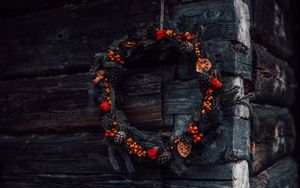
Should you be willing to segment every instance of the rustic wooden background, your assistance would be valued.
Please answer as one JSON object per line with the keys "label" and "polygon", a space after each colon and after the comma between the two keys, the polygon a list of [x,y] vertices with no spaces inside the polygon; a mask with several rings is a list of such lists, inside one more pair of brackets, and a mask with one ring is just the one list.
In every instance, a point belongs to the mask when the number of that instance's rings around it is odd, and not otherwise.
{"label": "rustic wooden background", "polygon": [[[207,142],[201,156],[195,161],[195,165],[179,178],[167,169],[150,166],[137,165],[137,172],[129,175],[124,169],[116,173],[110,165],[105,149],[100,142],[102,137],[97,110],[90,106],[87,90],[93,76],[89,71],[94,61],[94,54],[105,49],[110,43],[128,33],[143,29],[149,24],[158,22],[159,14],[159,0],[144,1],[128,0],[26,0],[12,0],[1,3],[0,9],[0,114],[0,187],[119,187],[293,187],[297,187],[297,165],[291,156],[295,143],[295,125],[290,109],[295,102],[296,81],[292,39],[294,30],[290,13],[295,10],[291,2],[282,0],[174,0],[166,1],[169,19],[180,26],[186,24],[205,29],[205,53],[216,65],[220,72],[225,89],[239,87],[238,93],[227,102],[248,96],[242,103],[234,105],[224,113],[224,122],[216,131],[217,138]],[[200,95],[189,69],[186,65],[171,58],[165,65],[157,64],[150,67],[138,67],[138,74],[130,77],[122,84],[125,111],[133,125],[148,131],[169,131],[175,126],[181,126],[189,117],[190,112],[199,101]],[[152,57],[148,61],[157,62],[156,56]]]}

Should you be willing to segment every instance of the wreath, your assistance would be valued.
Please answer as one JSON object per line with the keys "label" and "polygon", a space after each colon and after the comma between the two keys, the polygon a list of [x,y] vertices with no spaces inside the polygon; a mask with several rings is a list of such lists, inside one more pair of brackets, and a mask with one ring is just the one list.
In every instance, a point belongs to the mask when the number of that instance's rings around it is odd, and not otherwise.
{"label": "wreath", "polygon": [[[183,161],[190,156],[193,146],[202,142],[209,129],[207,127],[217,124],[216,119],[216,106],[217,104],[216,99],[218,92],[222,85],[216,75],[216,72],[209,59],[202,57],[200,53],[200,38],[195,34],[188,32],[179,32],[175,30],[160,30],[150,26],[148,29],[133,34],[113,43],[107,52],[97,54],[98,59],[95,78],[92,82],[91,96],[101,110],[101,125],[104,129],[104,141],[107,145],[110,160],[114,169],[119,171],[120,167],[115,153],[119,152],[125,162],[128,171],[133,173],[134,169],[132,159],[142,162],[153,163],[152,161],[160,165],[169,165],[175,172],[180,173],[184,168],[181,166]],[[143,53],[147,50],[158,47],[162,50],[171,48],[193,61],[194,69],[203,98],[201,102],[191,115],[191,121],[188,126],[179,128],[178,130],[174,129],[171,135],[157,134],[149,134],[139,130],[129,124],[123,112],[120,108],[120,102],[116,93],[121,79],[121,75],[126,71],[126,66],[143,57]]]}

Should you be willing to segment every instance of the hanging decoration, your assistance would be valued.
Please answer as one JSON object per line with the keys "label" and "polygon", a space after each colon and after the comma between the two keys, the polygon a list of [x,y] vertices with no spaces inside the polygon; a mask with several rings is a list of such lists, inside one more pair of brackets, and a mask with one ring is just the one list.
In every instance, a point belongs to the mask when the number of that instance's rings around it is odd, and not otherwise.
{"label": "hanging decoration", "polygon": [[[192,154],[193,146],[203,141],[209,129],[206,127],[213,127],[219,123],[216,117],[218,103],[216,99],[222,84],[216,76],[215,71],[212,71],[213,65],[208,58],[203,57],[200,52],[200,47],[199,36],[189,31],[183,32],[172,29],[167,30],[163,29],[164,17],[164,0],[161,0],[159,29],[154,26],[126,37],[122,40],[114,43],[107,52],[98,54],[99,63],[95,78],[92,82],[91,96],[98,105],[102,113],[102,117],[101,126],[105,129],[104,140],[108,147],[108,154],[113,167],[117,170],[121,169],[115,156],[117,152],[121,155],[129,172],[133,172],[134,168],[132,162],[132,158],[140,162],[150,162],[154,161],[161,165],[168,165],[175,173],[180,174],[185,168],[183,162]],[[126,70],[125,66],[137,59],[142,59],[144,51],[145,52],[158,46],[162,50],[170,48],[187,57],[194,63],[194,70],[203,98],[201,102],[191,115],[191,121],[186,127],[174,128],[172,133],[166,140],[162,134],[147,134],[129,125],[125,115],[120,108],[118,98],[115,91],[121,81],[121,74]]]}
{"label": "hanging decoration", "polygon": [[[178,165],[178,157],[185,159],[191,155],[194,145],[202,142],[205,137],[205,126],[210,126],[205,119],[210,118],[215,119],[215,113],[211,113],[215,108],[216,103],[215,99],[219,90],[223,85],[216,76],[215,71],[212,71],[213,65],[207,58],[201,56],[199,37],[190,32],[179,32],[175,30],[163,30],[150,27],[148,29],[141,31],[111,46],[107,52],[98,54],[99,59],[99,63],[95,78],[92,82],[94,94],[94,99],[102,112],[102,120],[101,125],[105,130],[105,142],[109,147],[110,157],[114,167],[118,169],[118,165],[112,154],[117,151],[121,153],[125,161],[128,170],[133,171],[131,159],[136,159],[139,161],[156,161],[160,165],[166,165],[170,164],[172,169],[179,169],[171,166]],[[202,101],[191,115],[193,117],[189,125],[183,129],[178,136],[176,128],[166,142],[157,135],[149,135],[130,126],[123,112],[119,107],[115,91],[121,81],[120,76],[125,70],[124,66],[131,63],[135,58],[142,58],[143,52],[155,47],[159,46],[161,49],[172,48],[184,55],[189,57],[194,63],[194,71],[198,80],[198,86],[203,93],[203,97]],[[173,160],[177,161],[172,163]]]}

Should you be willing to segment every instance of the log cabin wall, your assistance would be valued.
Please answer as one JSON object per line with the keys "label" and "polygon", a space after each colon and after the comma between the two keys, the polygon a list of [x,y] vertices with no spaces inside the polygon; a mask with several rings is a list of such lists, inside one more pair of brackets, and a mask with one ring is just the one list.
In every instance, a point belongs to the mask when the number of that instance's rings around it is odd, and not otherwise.
{"label": "log cabin wall", "polygon": [[[293,103],[296,80],[290,62],[292,56],[291,35],[287,17],[290,6],[286,1],[261,0],[195,0],[167,1],[169,19],[180,26],[186,24],[205,27],[205,53],[216,65],[221,72],[221,78],[225,89],[238,88],[238,92],[225,102],[242,99],[242,103],[236,104],[224,113],[224,123],[215,131],[216,138],[208,141],[201,156],[190,169],[178,177],[167,169],[138,165],[135,173],[129,174],[123,169],[116,173],[111,166],[104,147],[100,141],[103,136],[100,129],[98,112],[90,106],[87,90],[93,77],[89,70],[94,62],[94,54],[103,50],[115,40],[128,33],[144,29],[149,23],[158,23],[159,11],[159,0],[144,1],[124,0],[63,0],[45,1],[31,0],[25,1],[11,0],[1,6],[0,31],[0,69],[0,110],[1,114],[0,125],[0,187],[43,187],[47,188],[70,187],[199,187],[297,187],[297,164],[290,156],[294,148],[295,140],[295,125],[289,109]],[[194,86],[196,81],[190,78],[186,66],[179,64],[175,66],[143,69],[137,74],[124,81],[122,89],[125,95],[124,108],[129,120],[140,129],[148,131],[170,130],[175,126],[183,126],[195,104],[199,103],[200,93]]]}

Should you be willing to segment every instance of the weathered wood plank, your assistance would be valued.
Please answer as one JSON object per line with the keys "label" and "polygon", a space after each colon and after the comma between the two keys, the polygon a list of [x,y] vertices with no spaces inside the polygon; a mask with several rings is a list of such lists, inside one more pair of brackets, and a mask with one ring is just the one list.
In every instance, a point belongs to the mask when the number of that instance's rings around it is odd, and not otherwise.
{"label": "weathered wood plank", "polygon": [[245,98],[244,80],[240,77],[236,76],[228,76],[226,77],[222,77],[221,80],[223,84],[222,88],[223,86],[224,93],[228,91],[233,91],[231,94],[227,94],[226,99],[221,93],[220,95],[220,99],[221,103],[225,108],[226,106],[226,110],[222,111],[225,116],[232,116],[239,117],[243,119],[249,119],[250,114],[249,112],[249,108],[245,105],[249,103],[249,102],[248,98]]}
{"label": "weathered wood plank", "polygon": [[166,115],[179,115],[177,114],[184,115],[191,114],[193,111],[201,102],[202,97],[200,89],[196,80],[186,81],[182,81],[176,80],[178,81],[169,82],[164,84],[163,88],[164,92],[163,97],[164,104],[163,109],[163,113]]}
{"label": "weathered wood plank", "polygon": [[164,178],[169,179],[175,178],[178,180],[190,179],[195,180],[202,180],[221,181],[225,181],[244,180],[248,181],[247,178],[249,176],[248,171],[248,163],[245,161],[240,161],[236,162],[228,163],[220,165],[204,166],[196,166],[196,165],[189,167],[190,168],[178,177],[170,171],[164,171]]}
{"label": "weathered wood plank", "polygon": [[199,30],[201,25],[205,28],[204,36],[203,36],[205,40],[214,39],[212,38],[231,41],[232,40],[241,42],[244,46],[250,47],[250,36],[249,34],[250,24],[248,6],[244,1],[237,0],[223,1],[217,1],[200,1],[184,4],[174,8],[176,9],[173,12],[174,18],[173,18],[178,27],[186,28],[193,27],[198,27]]}
{"label": "weathered wood plank", "polygon": [[0,177],[0,186],[7,188],[41,188],[39,187],[48,188],[56,188],[79,187],[85,187],[90,188],[94,187],[109,188],[116,188],[114,187],[123,188],[133,187],[148,188],[162,188],[162,180],[145,180],[133,179],[125,175],[121,175],[112,177],[108,174],[98,175],[84,175],[86,174],[78,175],[54,174],[25,174],[23,175],[6,175]]}
{"label": "weathered wood plank", "polygon": [[251,49],[246,47],[242,43],[234,42],[219,40],[210,40],[208,41],[204,41],[203,46],[203,53],[213,62],[215,67],[221,71],[221,74],[228,75],[233,75],[240,76],[245,79],[252,80],[252,62]]}
{"label": "weathered wood plank", "polygon": [[[31,79],[22,79],[10,81],[1,81],[0,87],[1,93],[1,114],[0,128],[2,132],[11,133],[50,132],[74,132],[80,130],[90,131],[99,130],[99,112],[97,108],[89,105],[88,89],[93,76],[89,74],[76,74],[74,75],[69,75]],[[124,102],[125,110],[128,114],[129,121],[136,125],[146,122],[153,125],[150,129],[161,126],[162,122],[161,113],[160,89],[153,89],[154,86],[160,88],[160,78],[149,74],[144,74],[145,80],[141,79],[137,84],[133,78],[128,78],[126,82],[131,84],[128,86],[136,88],[134,90],[124,91],[124,95],[130,96],[128,100]],[[148,126],[140,126],[141,129],[146,128]],[[145,86],[145,83],[148,87],[148,90]],[[153,87],[150,87],[152,83]]]}
{"label": "weathered wood plank", "polygon": [[21,0],[11,0],[13,1],[8,1],[2,2],[0,9],[0,18],[5,18],[12,17],[18,15],[30,14],[30,13],[43,10],[43,11],[64,6],[72,6],[76,4],[87,3],[98,1],[103,1],[101,0],[83,0],[85,1],[79,0],[46,0],[42,2],[37,0],[27,0],[26,2]]}
{"label": "weathered wood plank", "polygon": [[[39,136],[35,135],[18,137],[1,135],[1,149],[6,152],[1,152],[0,159],[1,157],[1,174],[79,174],[110,174],[118,176],[122,174],[128,174],[123,164],[121,162],[121,172],[115,172],[112,168],[108,158],[106,148],[101,144],[102,134],[76,133],[78,134],[64,135],[57,135]],[[149,166],[146,168],[137,164],[136,173],[132,175],[132,177],[141,178],[143,174],[147,174],[147,179],[156,179],[160,178],[160,170]],[[151,169],[152,174],[148,174],[150,169]]]}
{"label": "weathered wood plank", "polygon": [[149,23],[155,20],[159,12],[159,7],[156,0],[141,3],[132,0],[122,1],[117,0],[113,1],[101,1],[93,3],[83,4],[72,6],[66,6],[56,9],[36,12],[27,15],[1,20],[0,36],[1,40],[1,65],[2,71],[1,78],[18,77],[30,77],[44,75],[52,75],[70,72],[87,72],[93,61],[93,57],[95,53],[104,49],[113,41],[135,30],[143,29],[146,27],[141,23]]}
{"label": "weathered wood plank", "polygon": [[281,160],[276,163],[256,176],[250,178],[250,187],[257,188],[257,187],[264,188],[279,188],[284,187],[297,188],[298,186],[297,164],[294,160],[289,157],[286,158]]}
{"label": "weathered wood plank", "polygon": [[291,115],[287,109],[262,105],[258,105],[252,104],[253,117],[252,132],[252,143],[251,152],[252,160],[250,164],[251,168],[251,173],[256,174],[260,172],[268,167],[272,164],[285,156],[289,154],[293,151],[295,143],[295,129],[293,119]]}
{"label": "weathered wood plank", "polygon": [[254,91],[254,95],[251,99],[251,101],[259,103],[274,105],[285,106],[290,106],[293,104],[296,84],[294,72],[287,64],[286,61],[281,60],[270,54],[268,50],[260,45],[254,44],[254,48],[256,57],[255,62],[255,74]]}
{"label": "weathered wood plank", "polygon": [[[81,133],[65,136],[57,135],[37,136],[39,135],[17,137],[11,136],[1,135],[0,140],[1,149],[6,152],[1,152],[0,158],[1,172],[1,177],[0,179],[1,185],[11,185],[12,181],[30,186],[43,182],[50,185],[57,183],[57,186],[66,186],[67,182],[71,181],[76,184],[93,185],[97,183],[100,185],[115,186],[119,183],[128,183],[127,186],[136,183],[138,188],[140,184],[148,187],[147,183],[154,183],[157,187],[164,176],[169,180],[174,178],[179,179],[190,179],[197,180],[199,185],[209,183],[208,179],[223,183],[232,181],[231,184],[246,185],[248,176],[248,165],[246,161],[242,161],[214,166],[192,166],[183,174],[179,177],[173,174],[166,169],[162,173],[161,168],[145,165],[136,165],[136,172],[128,175],[123,164],[120,172],[115,172],[112,168],[109,161],[105,147],[100,142],[101,136],[95,134]],[[64,177],[66,181],[60,182]]]}
{"label": "weathered wood plank", "polygon": [[[106,149],[99,143],[102,138],[102,132],[99,132],[98,135],[85,133],[75,134],[67,136],[63,135],[55,135],[41,136],[37,135],[27,136],[8,136],[2,135],[0,145],[4,152],[1,152],[0,158],[2,171],[4,173],[38,173],[42,172],[47,174],[56,173],[60,174],[71,173],[114,173],[106,156]],[[231,119],[224,120],[224,124],[217,131],[216,136],[208,135],[204,144],[204,148],[195,148],[193,157],[190,159],[194,165],[200,165],[208,167],[210,165],[222,164],[225,162],[236,161],[240,159],[247,159],[248,153],[247,125],[242,119]]]}
{"label": "weathered wood plank", "polygon": [[[114,0],[116,1],[101,1],[97,2],[64,7],[51,10],[38,12],[28,15],[1,20],[0,22],[2,26],[0,32],[2,44],[0,59],[5,63],[0,64],[3,71],[0,77],[3,79],[21,77],[31,77],[43,75],[52,75],[64,73],[68,73],[87,72],[93,60],[93,54],[103,49],[110,44],[113,40],[117,39],[130,32],[145,28],[145,24],[148,24],[156,20],[159,10],[158,2],[156,0],[139,3],[130,0],[124,1]],[[240,21],[238,14],[245,14],[245,6],[237,7],[238,0],[224,2],[214,1],[215,2],[207,1],[196,2],[195,7],[188,4],[180,4],[176,6],[176,15],[180,16],[185,13],[196,12],[200,15],[194,15],[197,20],[191,25],[198,25],[199,21],[208,27],[206,36],[210,39],[220,38],[220,33],[213,32],[222,25],[229,32],[221,32],[227,37],[222,37],[222,40],[228,40],[239,41],[247,47],[250,40],[246,26],[248,22],[244,17]],[[243,33],[239,26],[237,29],[236,25],[243,27]],[[243,12],[237,12],[233,13],[236,9]],[[47,24],[44,24],[44,20],[47,20]],[[120,20],[120,17],[127,19]],[[111,15],[108,20],[107,15]]]}
{"label": "weathered wood plank", "polygon": [[252,23],[251,32],[253,40],[258,43],[262,44],[268,47],[272,52],[281,57],[286,58],[290,58],[292,55],[292,44],[291,33],[287,19],[281,8],[278,4],[276,0],[266,0],[262,1],[258,0],[254,0],[252,4],[252,12],[253,14],[252,19]]}
{"label": "weathered wood plank", "polygon": [[249,153],[248,148],[250,141],[250,128],[249,121],[236,117],[226,117],[222,120],[222,124],[216,129],[215,129],[204,137],[203,143],[200,148],[193,151],[194,155],[190,156],[190,160],[192,164],[197,165],[209,166],[211,165],[222,164],[225,162],[229,162],[241,160],[249,160]]}
{"label": "weathered wood plank", "polygon": [[[90,74],[76,74],[72,75],[68,75],[30,79],[21,79],[9,81],[1,81],[0,86],[1,93],[0,104],[2,105],[1,114],[0,128],[3,133],[29,133],[74,132],[82,130],[87,131],[92,131],[99,130],[99,112],[97,107],[92,107],[89,103],[88,89],[93,76]],[[198,87],[195,87],[195,81],[176,81],[166,83],[165,89],[162,85],[160,69],[156,71],[140,72],[125,79],[120,87],[123,98],[122,108],[127,116],[129,122],[133,125],[145,130],[149,129],[156,130],[163,128],[163,119],[171,119],[165,123],[171,126],[172,119],[169,114],[190,114],[196,105],[201,104],[201,94]]]}

